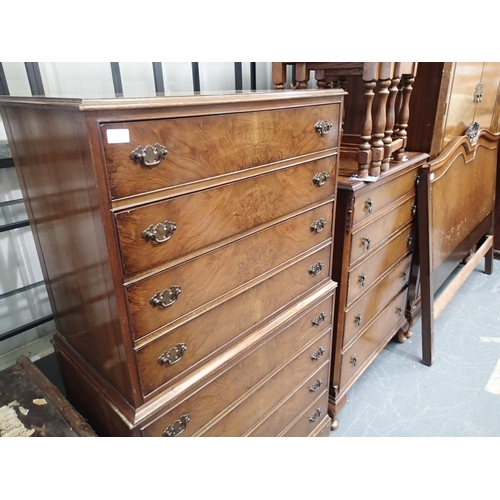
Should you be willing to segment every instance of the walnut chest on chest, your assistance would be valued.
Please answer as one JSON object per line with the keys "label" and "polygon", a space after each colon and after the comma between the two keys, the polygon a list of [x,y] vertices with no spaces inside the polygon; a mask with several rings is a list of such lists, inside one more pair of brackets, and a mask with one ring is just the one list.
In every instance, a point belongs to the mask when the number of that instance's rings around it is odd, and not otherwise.
{"label": "walnut chest on chest", "polygon": [[328,436],[331,420],[327,412],[334,301],[337,284],[331,278],[340,121],[344,91],[338,90],[174,96],[164,98],[92,100],[33,98],[2,98],[0,105],[28,209],[58,329],[53,340],[69,398],[101,436]]}

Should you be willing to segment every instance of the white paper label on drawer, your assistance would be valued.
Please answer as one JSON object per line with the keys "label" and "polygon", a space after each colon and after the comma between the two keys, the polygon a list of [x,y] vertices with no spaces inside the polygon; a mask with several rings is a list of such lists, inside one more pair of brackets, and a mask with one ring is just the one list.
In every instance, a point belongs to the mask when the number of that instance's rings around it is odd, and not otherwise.
{"label": "white paper label on drawer", "polygon": [[129,129],[109,129],[105,132],[107,132],[107,136],[108,144],[124,144],[130,142],[130,136]]}

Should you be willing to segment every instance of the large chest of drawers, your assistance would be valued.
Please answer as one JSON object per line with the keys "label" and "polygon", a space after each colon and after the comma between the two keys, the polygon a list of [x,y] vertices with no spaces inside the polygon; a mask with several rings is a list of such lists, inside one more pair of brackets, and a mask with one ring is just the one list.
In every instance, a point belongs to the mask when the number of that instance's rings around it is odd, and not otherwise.
{"label": "large chest of drawers", "polygon": [[3,98],[0,105],[35,235],[57,325],[54,342],[69,399],[101,436],[328,436],[331,420],[328,414],[328,385],[336,282],[331,279],[340,122],[343,90],[294,92],[239,93],[232,95],[201,95],[143,99],[92,100]]}
{"label": "large chest of drawers", "polygon": [[334,328],[333,368],[330,384],[330,411],[334,419],[333,426],[339,425],[336,416],[345,402],[347,392],[389,341],[397,334],[400,341],[404,341],[409,325],[405,315],[412,252],[416,242],[416,225],[414,221],[416,213],[416,183],[419,168],[427,158],[426,154],[408,153],[408,160],[401,162],[391,162],[390,170],[382,174],[376,182],[369,183],[349,178],[349,169],[342,165],[339,176],[336,220],[334,236],[335,241],[333,273],[333,279],[339,283],[336,300]]}

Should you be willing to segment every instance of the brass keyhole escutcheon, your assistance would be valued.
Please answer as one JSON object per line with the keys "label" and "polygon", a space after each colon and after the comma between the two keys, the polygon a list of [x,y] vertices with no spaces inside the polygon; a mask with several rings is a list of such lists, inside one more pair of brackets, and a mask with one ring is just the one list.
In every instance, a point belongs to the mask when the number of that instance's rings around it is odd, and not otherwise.
{"label": "brass keyhole escutcheon", "polygon": [[373,205],[373,201],[370,199],[368,199],[365,203],[365,207],[368,213],[372,213]]}
{"label": "brass keyhole escutcheon", "polygon": [[352,367],[356,367],[357,363],[357,355],[352,355],[350,359],[350,363],[354,366]]}

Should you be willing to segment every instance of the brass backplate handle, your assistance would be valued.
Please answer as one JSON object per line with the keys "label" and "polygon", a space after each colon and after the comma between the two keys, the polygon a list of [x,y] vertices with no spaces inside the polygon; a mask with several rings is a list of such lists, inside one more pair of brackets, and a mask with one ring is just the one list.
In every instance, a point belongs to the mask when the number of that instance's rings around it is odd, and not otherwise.
{"label": "brass backplate handle", "polygon": [[181,292],[181,287],[176,285],[172,285],[171,287],[155,294],[150,300],[150,304],[154,307],[158,306],[163,308],[168,307],[175,303],[178,297]]}
{"label": "brass backplate handle", "polygon": [[165,430],[162,435],[164,437],[174,437],[178,436],[184,432],[187,424],[190,420],[190,414],[185,414],[180,417],[180,419],[175,421],[174,423],[169,425]]}
{"label": "brass backplate handle", "polygon": [[314,318],[312,321],[312,325],[316,327],[322,324],[325,320],[327,316],[325,312],[321,312],[320,314],[315,317]]}
{"label": "brass backplate handle", "polygon": [[362,239],[362,244],[366,249],[367,251],[370,250],[371,239],[369,237],[365,236]]}
{"label": "brass backplate handle", "polygon": [[156,142],[153,146],[149,145],[145,146],[139,146],[130,153],[130,158],[137,164],[141,164],[149,168],[152,168],[160,163],[167,154],[168,152],[167,148],[157,143]]}
{"label": "brass backplate handle", "polygon": [[326,351],[324,347],[322,346],[321,346],[311,355],[311,359],[314,361],[316,361],[323,356]]}
{"label": "brass backplate handle", "polygon": [[323,186],[329,178],[330,176],[327,172],[323,171],[316,174],[313,178],[313,183],[317,186]]}
{"label": "brass backplate handle", "polygon": [[310,227],[311,232],[318,233],[322,231],[326,226],[326,220],[322,218],[320,218],[312,223]]}
{"label": "brass backplate handle", "polygon": [[362,318],[361,314],[357,314],[354,319],[354,321],[356,325],[356,326],[360,326],[361,324]]}
{"label": "brass backplate handle", "polygon": [[184,343],[178,343],[177,345],[169,349],[164,351],[156,361],[161,365],[167,364],[168,365],[172,365],[176,363],[182,359],[184,353],[187,349],[187,345]]}
{"label": "brass backplate handle", "polygon": [[314,126],[315,129],[317,133],[321,136],[323,136],[329,133],[333,126],[333,124],[327,120],[319,120]]}
{"label": "brass backplate handle", "polygon": [[320,261],[318,261],[318,262],[312,265],[309,269],[309,271],[308,271],[311,276],[316,276],[322,271],[324,267],[324,263]]}
{"label": "brass backplate handle", "polygon": [[309,422],[314,422],[321,416],[322,412],[322,411],[319,407],[309,418]]}
{"label": "brass backplate handle", "polygon": [[142,233],[142,237],[147,241],[153,241],[157,243],[163,243],[167,241],[172,237],[173,233],[177,228],[176,224],[174,222],[166,220],[165,222],[156,224],[157,225],[151,225],[146,229]]}
{"label": "brass backplate handle", "polygon": [[373,209],[373,201],[370,199],[368,199],[365,203],[365,207],[369,214],[370,213],[371,213]]}
{"label": "brass backplate handle", "polygon": [[309,392],[313,393],[314,392],[323,384],[323,380],[320,378],[318,378],[309,388]]}
{"label": "brass backplate handle", "polygon": [[366,275],[363,273],[361,273],[358,277],[358,282],[362,285],[360,286],[364,286],[366,282]]}

